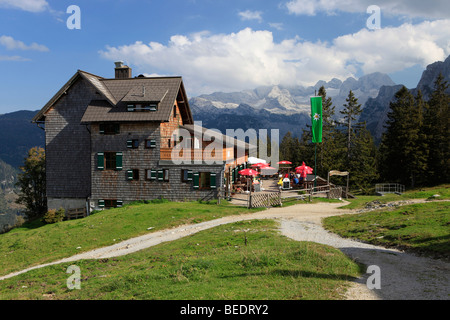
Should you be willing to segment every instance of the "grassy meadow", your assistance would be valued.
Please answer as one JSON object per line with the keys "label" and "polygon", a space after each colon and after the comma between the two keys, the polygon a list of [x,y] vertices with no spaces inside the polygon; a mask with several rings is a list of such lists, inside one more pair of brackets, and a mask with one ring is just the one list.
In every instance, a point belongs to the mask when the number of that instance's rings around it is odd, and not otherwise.
{"label": "grassy meadow", "polygon": [[[381,203],[414,199],[429,199],[423,203],[420,203],[389,208],[382,208],[372,211],[351,215],[328,217],[322,221],[325,228],[344,237],[353,238],[370,243],[387,247],[393,247],[450,261],[450,201],[438,201],[450,199],[450,185],[444,185],[433,188],[425,188],[408,191],[401,195],[391,194],[383,196],[359,196],[355,199],[350,199],[350,204],[342,207],[348,209],[363,209],[366,204],[376,200]],[[432,196],[436,194],[440,194],[436,199]]]}
{"label": "grassy meadow", "polygon": [[[341,299],[350,280],[360,275],[361,271],[360,267],[338,250],[330,247],[309,242],[297,242],[280,235],[276,228],[276,222],[271,220],[251,220],[216,227],[178,240],[162,244],[128,255],[115,258],[95,260],[85,260],[37,269],[0,282],[0,299],[39,299],[126,300],[130,299],[193,300],[266,300],[292,300],[296,299],[319,300]],[[76,264],[80,269],[81,279],[80,290],[68,290],[66,283],[69,276],[66,271],[70,264]]]}
{"label": "grassy meadow", "polygon": [[64,221],[53,224],[45,224],[39,220],[25,224],[6,233],[0,235],[0,275],[5,275],[28,267],[53,261],[97,248],[111,245],[124,240],[152,232],[174,227],[184,224],[197,223],[231,215],[237,215],[259,211],[261,209],[249,209],[229,205],[225,202],[220,205],[213,203],[185,202],[152,201],[148,203],[134,203],[123,207],[96,212],[88,217],[76,220]]}

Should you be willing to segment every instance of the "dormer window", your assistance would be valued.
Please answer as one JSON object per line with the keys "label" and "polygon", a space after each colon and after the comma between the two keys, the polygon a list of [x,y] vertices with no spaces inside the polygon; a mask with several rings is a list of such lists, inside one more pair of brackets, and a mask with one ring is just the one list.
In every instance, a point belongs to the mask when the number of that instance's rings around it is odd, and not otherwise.
{"label": "dormer window", "polygon": [[138,104],[128,104],[127,107],[127,111],[130,112],[146,112],[157,111],[158,107],[158,104],[156,103],[143,103],[145,104],[140,103]]}
{"label": "dormer window", "polygon": [[119,134],[120,132],[120,124],[118,123],[100,123],[99,126],[99,133],[101,134],[110,135]]}
{"label": "dormer window", "polygon": [[145,107],[145,108],[149,110],[147,111],[157,111],[157,104],[150,104]]}

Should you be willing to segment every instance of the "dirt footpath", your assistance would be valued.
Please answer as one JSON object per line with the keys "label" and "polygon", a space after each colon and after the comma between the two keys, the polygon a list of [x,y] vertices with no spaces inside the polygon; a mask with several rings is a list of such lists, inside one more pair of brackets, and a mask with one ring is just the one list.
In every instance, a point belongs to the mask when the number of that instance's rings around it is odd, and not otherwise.
{"label": "dirt footpath", "polygon": [[354,260],[367,266],[375,265],[380,268],[381,289],[375,289],[369,290],[366,285],[367,279],[372,273],[368,273],[353,283],[346,296],[347,300],[416,300],[450,300],[450,264],[443,261],[419,257],[396,250],[365,244],[360,242],[342,238],[323,229],[321,223],[322,218],[330,216],[355,213],[355,211],[338,209],[344,203],[318,203],[316,204],[302,204],[281,208],[272,208],[258,213],[227,217],[192,225],[185,225],[172,229],[154,232],[138,237],[123,241],[115,245],[97,249],[51,263],[31,268],[2,277],[0,280],[44,266],[83,259],[96,259],[107,258],[129,254],[164,242],[171,241],[220,225],[251,219],[274,219],[280,222],[280,230],[283,235],[298,241],[311,241],[332,246],[339,249]]}

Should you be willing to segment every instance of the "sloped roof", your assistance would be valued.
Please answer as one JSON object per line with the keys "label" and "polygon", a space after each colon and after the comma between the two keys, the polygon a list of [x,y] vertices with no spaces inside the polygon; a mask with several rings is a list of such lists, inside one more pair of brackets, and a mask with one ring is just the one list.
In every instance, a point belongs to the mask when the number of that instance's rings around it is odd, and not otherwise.
{"label": "sloped roof", "polygon": [[[124,79],[106,79],[89,73],[84,71],[78,70],[76,74],[69,80],[41,110],[33,119],[33,123],[45,120],[45,114],[59,99],[78,79],[82,78],[91,83],[104,100],[92,100],[83,116],[82,122],[115,121],[168,121],[171,114],[174,101],[178,100],[180,105],[180,111],[185,123],[193,123],[192,116],[188,103],[181,77],[143,77]],[[146,102],[158,102],[158,110],[153,112],[127,112],[127,104],[133,103]]]}
{"label": "sloped roof", "polygon": [[220,131],[203,127],[197,124],[189,124],[180,126],[181,129],[185,129],[191,133],[195,134],[197,132],[202,134],[203,138],[209,138],[216,137],[216,134],[212,131],[218,132],[221,136],[223,144],[227,147],[227,145],[239,148],[239,149],[252,150],[256,149],[257,147],[244,141],[236,139],[235,137],[230,136],[220,133]]}
{"label": "sloped roof", "polygon": [[[82,122],[115,121],[168,121],[172,111],[173,104],[176,99],[179,92],[182,80],[181,77],[165,77],[163,78],[142,78],[120,79],[105,79],[101,81],[103,86],[107,89],[118,102],[114,105],[102,103],[96,100],[92,101],[88,107],[82,119]],[[145,112],[128,112],[127,109],[128,104],[133,103],[148,102],[157,102],[158,106],[157,111]]]}

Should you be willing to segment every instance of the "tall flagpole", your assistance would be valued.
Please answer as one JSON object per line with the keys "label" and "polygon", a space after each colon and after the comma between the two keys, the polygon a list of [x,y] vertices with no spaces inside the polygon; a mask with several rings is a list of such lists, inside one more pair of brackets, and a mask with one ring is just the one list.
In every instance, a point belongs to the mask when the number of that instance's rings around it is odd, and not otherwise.
{"label": "tall flagpole", "polygon": [[315,143],[315,165],[314,172],[315,176],[314,181],[314,191],[316,187],[317,168],[317,163],[316,165],[317,159],[317,143]]}

